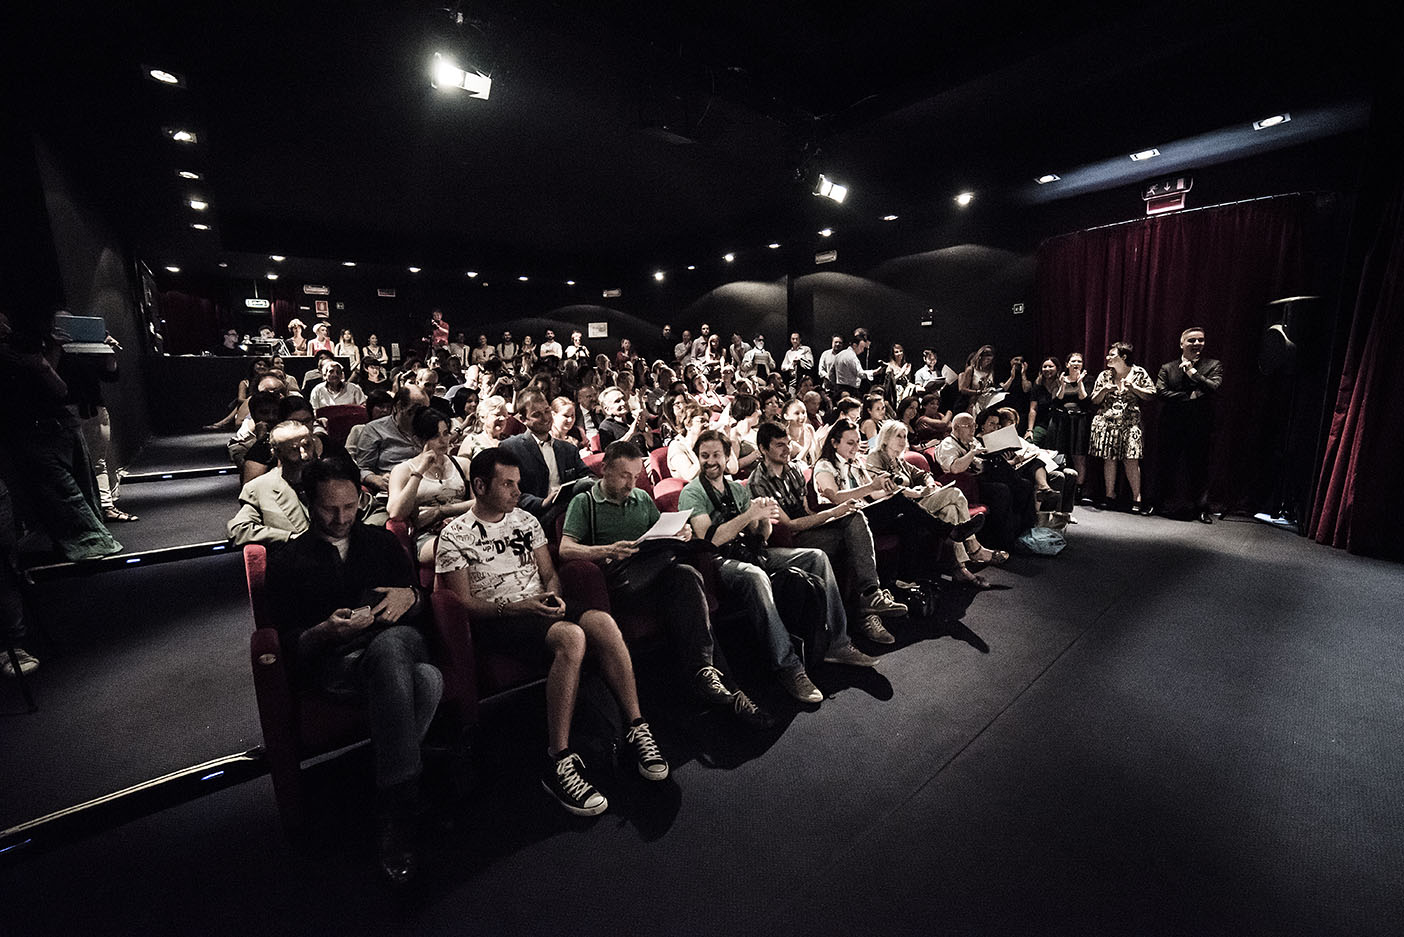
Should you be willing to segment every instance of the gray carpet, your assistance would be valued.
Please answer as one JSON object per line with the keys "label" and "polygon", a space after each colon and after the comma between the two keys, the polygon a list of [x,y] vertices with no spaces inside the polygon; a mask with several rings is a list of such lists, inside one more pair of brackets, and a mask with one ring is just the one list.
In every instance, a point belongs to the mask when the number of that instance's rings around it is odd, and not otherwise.
{"label": "gray carpet", "polygon": [[[947,620],[906,628],[876,674],[817,672],[816,683],[834,695],[815,711],[798,711],[765,687],[760,694],[789,719],[782,734],[760,739],[739,736],[711,718],[657,702],[654,726],[676,772],[663,786],[622,779],[608,784],[612,810],[596,821],[574,821],[544,800],[530,778],[542,746],[538,695],[530,691],[490,712],[480,791],[431,836],[425,882],[409,899],[390,899],[369,874],[366,834],[344,814],[365,804],[363,752],[318,767],[311,779],[330,801],[307,843],[283,843],[265,778],[0,869],[5,892],[25,895],[7,923],[19,933],[614,933],[644,930],[709,934],[1395,934],[1404,932],[1404,812],[1399,727],[1404,721],[1398,616],[1404,585],[1401,567],[1351,557],[1245,521],[1206,526],[1086,511],[1060,558],[1018,561],[990,575],[1007,589],[948,597]],[[74,800],[97,785],[103,759],[113,760],[112,789],[141,771],[132,748],[159,770],[225,753],[256,738],[236,560],[216,557],[189,578],[136,590],[143,596],[209,594],[209,617],[185,609],[163,628],[72,643],[40,673],[41,715],[5,715],[4,777],[33,773],[6,802],[6,814],[31,815],[38,804]],[[177,678],[178,716],[158,705],[150,689]],[[149,688],[122,712],[126,681]]]}

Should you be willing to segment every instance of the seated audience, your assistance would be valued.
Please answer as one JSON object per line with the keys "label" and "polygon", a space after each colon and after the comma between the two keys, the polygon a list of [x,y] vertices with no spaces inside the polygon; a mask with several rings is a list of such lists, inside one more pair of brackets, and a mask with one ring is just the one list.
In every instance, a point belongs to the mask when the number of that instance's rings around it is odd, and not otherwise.
{"label": "seated audience", "polygon": [[459,448],[458,456],[470,459],[486,448],[494,448],[500,444],[509,413],[507,401],[502,396],[488,396],[479,403],[477,410],[477,418],[480,430],[467,436]]}
{"label": "seated audience", "polygon": [[981,503],[986,505],[988,518],[984,528],[987,540],[1004,550],[1012,547],[1020,531],[1020,514],[1015,511],[1015,493],[1011,490],[1008,477],[996,478],[993,473],[985,474],[986,460],[981,445],[975,437],[975,417],[963,411],[954,415],[951,422],[952,432],[930,453],[944,473],[955,474],[968,471],[977,479]]}
{"label": "seated audience", "polygon": [[[728,688],[719,661],[714,660],[714,642],[702,574],[697,568],[682,561],[664,562],[640,555],[639,539],[661,516],[652,498],[634,485],[643,467],[643,453],[631,442],[616,442],[605,450],[601,478],[589,490],[576,496],[568,506],[560,548],[561,561],[588,560],[600,564],[615,607],[637,605],[650,609],[659,617],[670,637],[673,653],[680,662],[693,692],[706,703],[729,711],[745,724],[757,728],[770,728],[774,719],[754,705],[744,692]],[[693,528],[684,524],[679,540],[689,541]]]}
{"label": "seated audience", "polygon": [[387,511],[390,519],[407,522],[412,529],[418,562],[427,565],[433,562],[437,538],[446,523],[470,510],[470,499],[466,461],[450,454],[450,419],[431,407],[415,411],[411,421],[412,433],[422,444],[421,454],[395,466],[390,472]]}
{"label": "seated audience", "polygon": [[415,587],[415,573],[408,558],[392,534],[357,522],[361,472],[346,459],[329,459],[308,465],[303,477],[309,503],[310,531],[269,549],[267,579],[269,606],[276,611],[282,648],[300,684],[336,696],[364,701],[368,715],[378,797],[378,856],[381,873],[398,885],[414,877],[417,866],[413,825],[420,808],[421,747],[442,694],[443,676],[430,662],[422,625],[426,599]]}
{"label": "seated audience", "polygon": [[816,435],[814,427],[809,422],[807,408],[803,402],[792,399],[785,404],[783,414],[789,449],[789,460],[801,462],[807,466],[813,462],[815,455],[814,447]]}
{"label": "seated audience", "polygon": [[412,423],[415,409],[429,405],[423,390],[416,386],[400,388],[395,397],[393,408],[389,415],[367,423],[357,439],[355,449],[349,452],[361,471],[361,483],[376,493],[376,504],[366,522],[383,525],[388,518],[388,501],[389,475],[395,466],[422,453],[422,443],[414,436]]}
{"label": "seated audience", "polygon": [[334,359],[328,359],[322,367],[323,381],[311,390],[308,400],[315,411],[329,406],[352,405],[362,405],[365,401],[365,392],[358,384],[346,382],[342,365]]}
{"label": "seated audience", "polygon": [[700,471],[700,463],[695,452],[695,446],[702,433],[707,429],[708,420],[702,409],[691,398],[679,397],[675,403],[675,422],[679,434],[668,444],[667,463],[671,477],[689,481],[695,479]]}
{"label": "seated audience", "polygon": [[796,545],[822,550],[835,564],[852,571],[859,600],[857,610],[862,617],[862,631],[867,638],[878,643],[889,644],[895,641],[881,621],[881,616],[903,616],[909,610],[881,586],[876,565],[874,540],[866,517],[854,501],[846,501],[817,512],[811,512],[807,503],[803,464],[790,456],[790,440],[785,427],[773,422],[762,424],[757,431],[757,446],[763,457],[747,480],[751,496],[774,499],[779,510],[774,524],[790,533]]}
{"label": "seated audience", "polygon": [[654,435],[648,427],[646,410],[639,408],[634,414],[630,414],[630,405],[625,392],[618,387],[609,387],[599,393],[599,400],[605,419],[599,424],[599,442],[602,449],[617,440],[626,440],[634,442],[646,451],[655,448]]}
{"label": "seated audience", "polygon": [[778,506],[772,498],[753,499],[745,488],[725,475],[730,455],[730,441],[716,430],[707,430],[695,444],[702,469],[701,475],[690,482],[679,495],[679,510],[692,512],[690,520],[695,535],[717,547],[721,555],[718,566],[720,578],[736,604],[747,613],[765,650],[767,661],[783,688],[800,703],[820,703],[824,697],[810,679],[775,605],[770,576],[781,570],[794,567],[818,578],[824,587],[826,624],[829,640],[824,662],[870,667],[877,663],[850,643],[842,597],[827,557],[818,549],[766,547],[773,519],[778,519]]}
{"label": "seated audience", "polygon": [[483,451],[472,460],[470,474],[474,499],[472,510],[448,525],[441,535],[436,568],[441,581],[465,604],[472,619],[475,642],[485,648],[512,656],[532,665],[548,663],[546,686],[547,757],[541,784],[569,813],[593,817],[608,808],[607,800],[586,780],[584,761],[570,747],[569,733],[582,667],[587,656],[596,661],[628,725],[624,739],[637,772],[648,781],[666,780],[670,770],[641,714],[629,651],[611,615],[599,610],[568,609],[540,521],[517,506],[519,466],[506,446]]}

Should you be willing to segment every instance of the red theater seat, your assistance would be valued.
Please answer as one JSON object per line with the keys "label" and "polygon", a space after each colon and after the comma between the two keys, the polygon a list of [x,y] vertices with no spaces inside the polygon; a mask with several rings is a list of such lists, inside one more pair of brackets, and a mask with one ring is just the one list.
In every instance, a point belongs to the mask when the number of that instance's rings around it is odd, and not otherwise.
{"label": "red theater seat", "polygon": [[346,439],[352,427],[368,422],[366,407],[359,405],[336,405],[322,408],[316,411],[317,420],[325,420],[327,440],[335,444],[337,448],[344,447]]}

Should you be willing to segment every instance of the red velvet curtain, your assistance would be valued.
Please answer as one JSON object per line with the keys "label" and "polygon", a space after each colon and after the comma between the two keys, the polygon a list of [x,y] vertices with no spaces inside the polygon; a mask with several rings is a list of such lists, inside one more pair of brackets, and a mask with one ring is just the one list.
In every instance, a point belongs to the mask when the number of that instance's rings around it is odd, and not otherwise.
{"label": "red velvet curtain", "polygon": [[[1169,215],[1049,239],[1037,251],[1035,330],[1040,355],[1054,355],[1065,362],[1070,351],[1083,351],[1088,372],[1099,373],[1111,341],[1126,340],[1135,346],[1132,362],[1144,366],[1153,379],[1161,364],[1179,357],[1178,335],[1191,325],[1206,328],[1207,355],[1223,361],[1225,380],[1216,409],[1216,428],[1210,486],[1213,504],[1241,509],[1260,486],[1265,462],[1260,424],[1264,408],[1281,404],[1263,391],[1257,364],[1269,301],[1306,292],[1308,237],[1316,198],[1310,195],[1293,195]],[[1155,479],[1157,404],[1143,404],[1146,445],[1144,463],[1145,491],[1153,496],[1162,480]]]}
{"label": "red velvet curtain", "polygon": [[1392,200],[1382,214],[1371,248],[1365,259],[1309,531],[1315,540],[1360,554],[1404,558],[1404,546],[1397,529],[1399,497],[1398,480],[1404,464],[1404,435],[1395,421],[1404,411],[1404,384],[1393,371],[1393,359],[1404,347],[1404,188],[1397,187]]}

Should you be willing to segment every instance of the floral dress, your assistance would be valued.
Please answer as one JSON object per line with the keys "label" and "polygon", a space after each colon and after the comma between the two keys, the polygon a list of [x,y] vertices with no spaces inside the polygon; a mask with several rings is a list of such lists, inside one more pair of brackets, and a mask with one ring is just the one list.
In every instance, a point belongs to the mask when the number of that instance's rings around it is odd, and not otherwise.
{"label": "floral dress", "polygon": [[1132,366],[1125,380],[1123,390],[1117,390],[1114,372],[1110,369],[1103,370],[1097,378],[1092,391],[1093,398],[1106,389],[1106,395],[1091,423],[1090,454],[1094,457],[1117,460],[1142,458],[1143,450],[1139,399],[1131,388],[1136,388],[1147,394],[1154,394],[1155,386],[1147,371],[1140,366]]}

